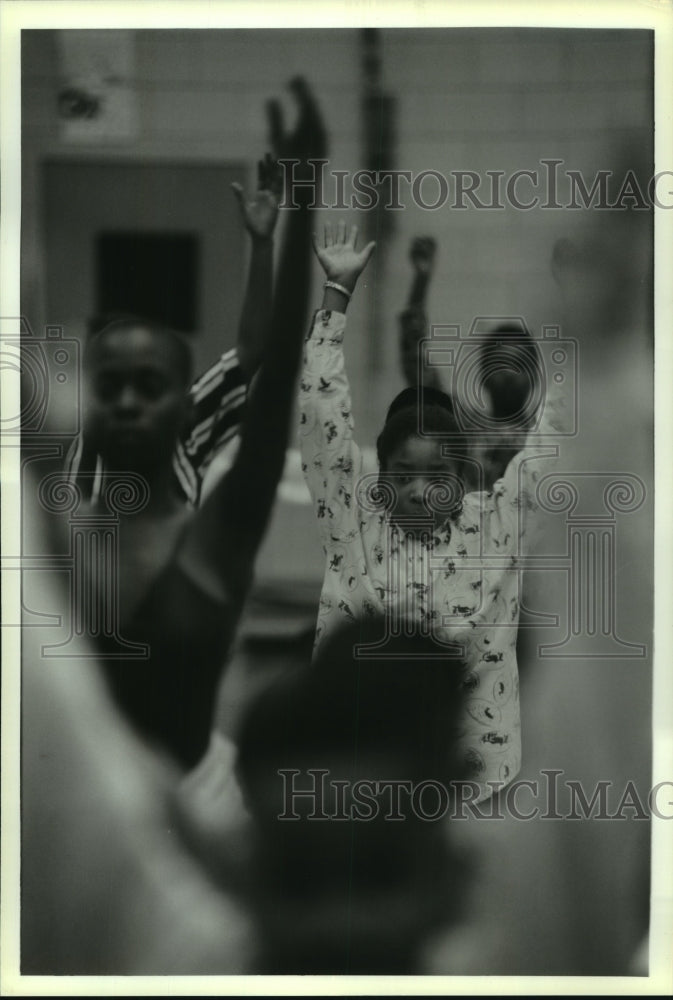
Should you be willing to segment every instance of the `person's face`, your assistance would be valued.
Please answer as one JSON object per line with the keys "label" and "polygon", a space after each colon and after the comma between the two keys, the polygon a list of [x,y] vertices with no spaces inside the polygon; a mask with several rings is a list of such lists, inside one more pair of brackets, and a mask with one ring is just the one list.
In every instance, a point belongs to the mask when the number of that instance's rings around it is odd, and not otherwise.
{"label": "person's face", "polygon": [[130,327],[101,335],[91,347],[88,362],[86,424],[87,432],[98,451],[113,468],[140,471],[154,469],[171,458],[176,440],[185,422],[189,408],[189,397],[178,363],[177,353],[164,337],[142,327]]}
{"label": "person's face", "polygon": [[394,504],[389,514],[393,520],[400,522],[410,519],[426,518],[433,528],[440,526],[460,504],[462,497],[462,484],[459,461],[442,456],[442,445],[438,439],[414,435],[407,438],[391,452],[385,469],[381,473],[381,479],[389,485],[394,493]]}

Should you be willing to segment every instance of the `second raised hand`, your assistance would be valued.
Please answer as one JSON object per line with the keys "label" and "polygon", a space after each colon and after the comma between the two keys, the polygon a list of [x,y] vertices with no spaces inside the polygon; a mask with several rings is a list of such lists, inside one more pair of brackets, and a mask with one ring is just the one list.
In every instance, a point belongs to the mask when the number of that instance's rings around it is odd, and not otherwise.
{"label": "second raised hand", "polygon": [[430,274],[433,270],[437,246],[433,237],[416,237],[412,241],[410,249],[410,259],[415,271],[420,274]]}
{"label": "second raised hand", "polygon": [[240,184],[235,183],[231,185],[238,202],[244,223],[253,240],[267,240],[272,237],[278,217],[280,197],[282,189],[282,172],[278,164],[267,154],[264,159],[258,162],[258,188],[253,197],[247,200]]}
{"label": "second raised hand", "polygon": [[330,222],[324,225],[324,239],[322,247],[315,234],[313,234],[313,244],[315,252],[328,280],[343,286],[349,293],[353,291],[360,275],[366,266],[376,246],[375,241],[371,242],[361,250],[357,250],[358,227],[354,225],[347,231],[346,223],[342,220],[335,229]]}

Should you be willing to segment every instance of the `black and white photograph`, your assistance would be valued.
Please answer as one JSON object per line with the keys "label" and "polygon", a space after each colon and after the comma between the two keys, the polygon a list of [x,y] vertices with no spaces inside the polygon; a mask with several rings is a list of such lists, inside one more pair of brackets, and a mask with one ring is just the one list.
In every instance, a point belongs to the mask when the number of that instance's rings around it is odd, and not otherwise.
{"label": "black and white photograph", "polygon": [[533,5],[384,5],[248,4],[3,3],[2,183],[3,805],[3,995],[312,993],[319,994],[671,993],[673,799],[671,637],[670,397],[673,170],[670,112],[672,9],[669,3],[551,5],[546,16]]}

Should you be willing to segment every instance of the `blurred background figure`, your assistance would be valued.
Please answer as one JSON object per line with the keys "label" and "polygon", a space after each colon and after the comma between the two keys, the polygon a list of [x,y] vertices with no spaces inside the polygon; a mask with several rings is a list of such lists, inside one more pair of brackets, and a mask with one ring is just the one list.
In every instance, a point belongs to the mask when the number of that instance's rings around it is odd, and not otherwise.
{"label": "blurred background figure", "polygon": [[[578,434],[562,444],[559,468],[553,478],[569,500],[549,515],[537,549],[540,569],[530,573],[528,595],[535,593],[534,612],[560,614],[558,628],[530,624],[520,647],[526,679],[522,687],[522,719],[526,738],[521,779],[557,785],[556,796],[535,801],[542,813],[558,813],[558,817],[473,824],[469,839],[479,858],[473,896],[463,932],[439,955],[435,970],[470,973],[564,975],[646,975],[650,891],[650,831],[648,797],[652,780],[653,522],[653,343],[650,306],[652,298],[652,213],[622,210],[595,217],[579,240],[561,239],[553,246],[552,265],[564,305],[563,336],[577,339],[580,361],[577,394]],[[577,541],[584,517],[598,530],[617,514],[616,530],[609,548],[575,550],[571,578],[544,565],[567,552],[572,529]],[[641,147],[627,146],[613,163],[630,166],[643,183],[651,163]],[[588,805],[599,789],[594,805],[582,807],[565,782],[578,782]],[[533,802],[521,792],[522,812],[530,812]],[[560,772],[555,780],[545,777],[544,770]],[[600,782],[608,799],[600,803]]]}
{"label": "blurred background figure", "polygon": [[[464,472],[469,489],[491,490],[513,457],[524,446],[526,432],[535,421],[544,395],[542,362],[536,344],[524,323],[520,320],[497,323],[487,334],[480,330],[478,360],[479,374],[473,388],[473,418],[482,429],[481,435],[475,429],[470,438],[472,462],[467,463]],[[422,343],[432,337],[432,324],[427,320],[426,299],[435,264],[437,241],[431,237],[415,237],[410,243],[409,256],[413,274],[407,305],[398,318],[401,368],[409,387],[424,386],[424,398],[428,398],[427,390],[444,391],[451,399],[454,386],[443,383],[440,367],[432,363],[431,349],[423,350]],[[471,401],[462,399],[463,406]]]}
{"label": "blurred background figure", "polygon": [[524,324],[511,322],[499,324],[484,337],[480,350],[480,376],[479,387],[486,396],[486,417],[483,443],[476,438],[473,442],[474,455],[479,465],[480,481],[484,489],[491,490],[497,480],[502,477],[510,461],[521,449],[525,441],[527,431],[534,425],[544,396],[542,363],[537,346]]}
{"label": "blurred background figure", "polygon": [[398,317],[399,327],[400,360],[404,378],[410,387],[420,384],[436,389],[442,389],[441,380],[435,367],[422,364],[419,354],[420,341],[429,337],[429,332],[426,304],[428,291],[434,269],[437,250],[437,244],[435,238],[419,236],[412,239],[409,250],[409,258],[412,268],[412,281],[406,307]]}

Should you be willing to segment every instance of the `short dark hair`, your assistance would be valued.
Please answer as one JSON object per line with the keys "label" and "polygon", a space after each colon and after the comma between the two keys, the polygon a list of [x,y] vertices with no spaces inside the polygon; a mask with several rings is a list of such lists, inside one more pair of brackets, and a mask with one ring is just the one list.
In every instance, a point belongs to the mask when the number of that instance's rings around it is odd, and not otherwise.
{"label": "short dark hair", "polygon": [[415,394],[413,401],[395,408],[396,399],[389,409],[384,426],[377,439],[376,446],[378,462],[381,470],[385,471],[391,454],[398,446],[410,437],[424,435],[441,436],[445,442],[451,446],[452,455],[458,462],[461,473],[469,452],[468,441],[453,413],[453,408],[434,401],[435,397],[431,395],[427,397],[430,402],[425,403],[425,394],[429,391],[424,389],[424,402],[421,410],[417,407]]}
{"label": "short dark hair", "polygon": [[417,409],[431,405],[438,406],[453,414],[454,410],[452,398],[445,392],[430,386],[415,385],[407,387],[397,394],[390,404],[385,418],[386,422],[398,411],[412,407]]}
{"label": "short dark hair", "polygon": [[84,351],[85,357],[100,338],[109,334],[138,327],[158,336],[171,345],[176,363],[175,368],[179,371],[181,380],[187,386],[191,383],[193,376],[193,354],[192,345],[182,333],[164,324],[137,315],[122,313],[109,313],[91,317],[87,324],[87,335]]}

